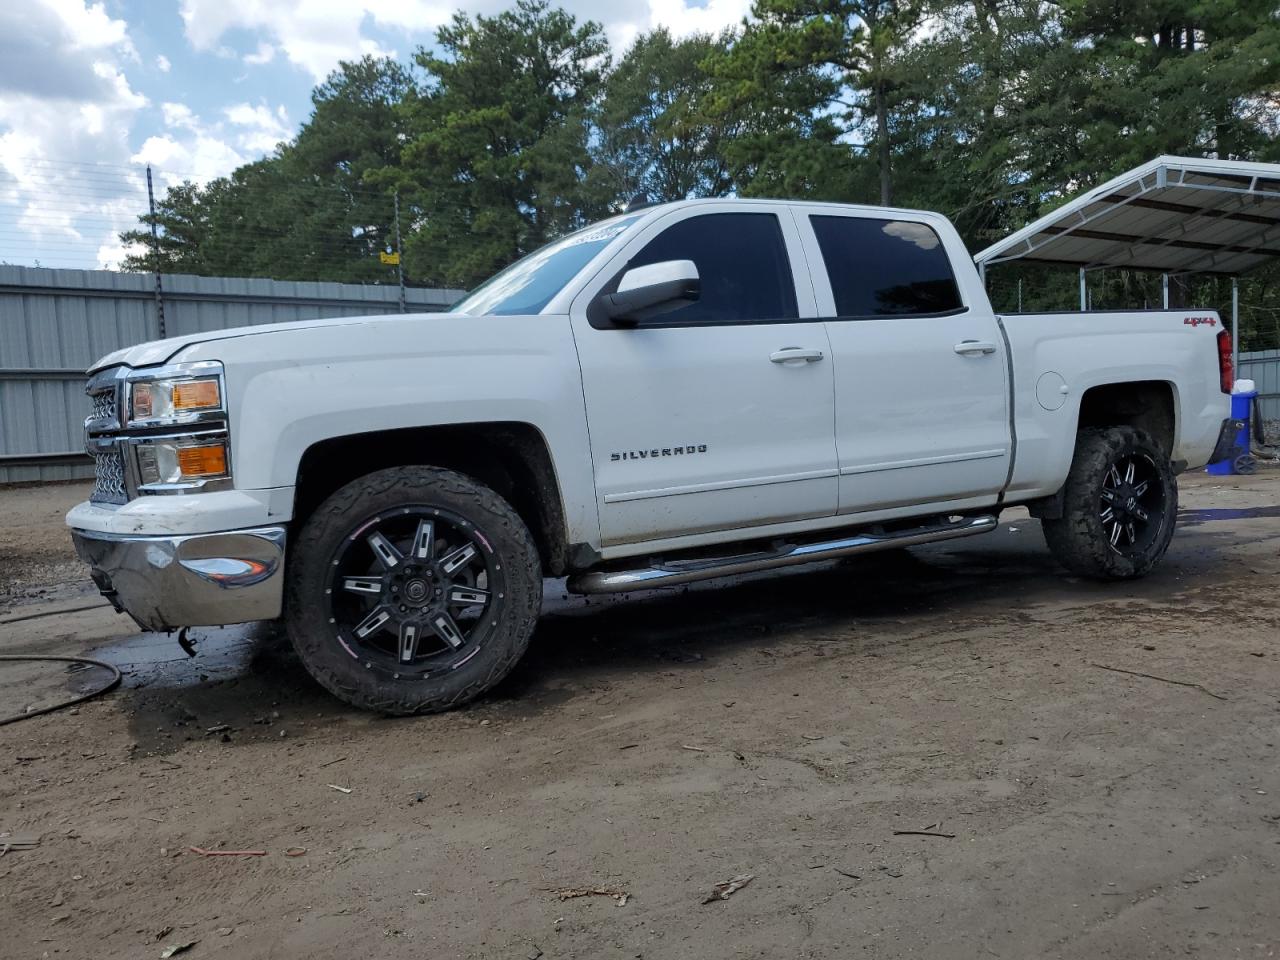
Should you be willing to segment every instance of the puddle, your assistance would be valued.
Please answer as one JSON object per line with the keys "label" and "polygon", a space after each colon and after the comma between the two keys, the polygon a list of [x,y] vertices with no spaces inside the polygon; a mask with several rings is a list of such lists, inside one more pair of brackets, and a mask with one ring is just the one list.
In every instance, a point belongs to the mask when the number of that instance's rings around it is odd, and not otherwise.
{"label": "puddle", "polygon": [[[516,703],[521,714],[556,707],[630,668],[671,672],[684,668],[699,670],[727,651],[779,647],[792,635],[821,639],[874,637],[877,623],[932,625],[934,616],[979,618],[1006,611],[1012,596],[1021,607],[1106,595],[1102,587],[1065,578],[1031,525],[1021,524],[980,539],[877,554],[635,593],[589,597],[567,596],[563,579],[545,581],[543,613],[530,652],[486,701]],[[314,732],[317,724],[375,722],[373,718],[337,701],[309,677],[277,623],[191,629],[197,657],[187,657],[174,634],[139,633],[108,642],[88,654],[121,668],[135,737],[143,750],[165,753],[229,724],[224,742],[238,744]],[[1136,589],[1158,597],[1177,579],[1217,562],[1213,550],[1185,550],[1176,542],[1177,559]],[[1280,515],[1280,506],[1237,510],[1191,510],[1183,512],[1183,523]]]}
{"label": "puddle", "polygon": [[[787,568],[679,586],[591,597],[567,595],[564,580],[544,580],[544,604],[533,651],[515,683],[524,696],[587,661],[684,661],[689,655],[685,645],[701,646],[703,655],[720,645],[799,628],[843,627],[851,616],[863,623],[927,615],[938,608],[957,609],[997,597],[1009,589],[1034,593],[1037,585],[1055,589],[1060,573],[1039,539],[1001,530],[979,545],[965,542]],[[241,686],[239,696],[260,685],[269,699],[297,697],[306,700],[320,688],[309,679],[278,624],[262,623],[194,629],[188,634],[198,653],[189,658],[177,642],[177,634],[141,633],[123,637],[90,651],[88,655],[117,666],[123,673],[122,687],[158,696],[169,694],[204,697],[212,687]],[[263,672],[273,675],[270,684],[263,681]]]}
{"label": "puddle", "polygon": [[1280,518],[1280,505],[1244,508],[1210,508],[1195,510],[1184,510],[1179,512],[1178,521],[1181,525],[1196,525],[1208,522],[1217,521],[1263,518]]}
{"label": "puddle", "polygon": [[193,628],[188,635],[198,652],[195,658],[188,657],[177,642],[177,634],[145,633],[132,635],[93,650],[87,656],[115,665],[123,674],[122,685],[126,688],[138,689],[151,686],[184,687],[236,677],[245,672],[259,644],[274,632],[268,623],[208,628]]}

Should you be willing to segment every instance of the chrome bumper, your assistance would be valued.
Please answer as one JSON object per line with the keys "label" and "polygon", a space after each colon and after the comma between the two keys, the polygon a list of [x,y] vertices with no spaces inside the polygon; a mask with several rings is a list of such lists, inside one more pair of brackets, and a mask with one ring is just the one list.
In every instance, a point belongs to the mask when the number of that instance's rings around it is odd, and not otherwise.
{"label": "chrome bumper", "polygon": [[90,565],[95,583],[118,610],[129,613],[144,630],[168,630],[183,626],[228,624],[275,618],[281,615],[286,531],[280,526],[185,536],[123,536],[76,529],[71,530],[77,554]]}

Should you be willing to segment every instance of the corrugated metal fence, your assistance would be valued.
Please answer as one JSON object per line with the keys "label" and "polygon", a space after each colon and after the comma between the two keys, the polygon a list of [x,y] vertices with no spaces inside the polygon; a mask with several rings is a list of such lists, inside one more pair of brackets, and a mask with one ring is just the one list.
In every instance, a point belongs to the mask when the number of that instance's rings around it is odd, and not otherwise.
{"label": "corrugated metal fence", "polygon": [[1263,419],[1269,421],[1280,421],[1280,350],[1267,350],[1240,354],[1237,378],[1254,380],[1259,392],[1259,405]]}
{"label": "corrugated metal fence", "polygon": [[[83,420],[88,411],[83,371],[101,355],[160,337],[154,275],[0,266],[0,483],[90,476],[91,471],[81,453]],[[166,275],[163,279],[165,334],[171,336],[292,320],[399,312],[398,287]],[[412,313],[443,309],[462,296],[462,290],[406,289],[407,307]]]}
{"label": "corrugated metal fence", "polygon": [[[117,349],[160,337],[153,275],[0,266],[0,483],[90,476],[91,472],[82,453],[82,422],[88,411],[83,370],[98,358]],[[291,320],[398,312],[397,287],[169,275],[163,277],[165,332],[170,336]],[[1280,350],[1241,353],[1239,376],[1257,381],[1264,419],[1280,421]],[[405,292],[409,310],[417,312],[445,308],[461,296],[463,291],[411,288]]]}

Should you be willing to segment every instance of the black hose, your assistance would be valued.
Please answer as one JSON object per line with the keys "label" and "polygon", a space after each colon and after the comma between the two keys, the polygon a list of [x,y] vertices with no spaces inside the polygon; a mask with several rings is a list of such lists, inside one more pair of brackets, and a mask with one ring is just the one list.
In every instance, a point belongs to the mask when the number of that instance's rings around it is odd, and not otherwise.
{"label": "black hose", "polygon": [[107,607],[102,601],[88,605],[44,611],[4,619],[0,619],[0,625],[4,625],[68,613],[82,612]]}
{"label": "black hose", "polygon": [[79,663],[103,668],[111,672],[113,676],[103,687],[56,704],[27,712],[0,718],[0,726],[48,713],[84,702],[111,690],[121,682],[122,675],[119,669],[111,664],[89,658],[65,656],[35,655],[0,655],[0,661],[43,661]]}

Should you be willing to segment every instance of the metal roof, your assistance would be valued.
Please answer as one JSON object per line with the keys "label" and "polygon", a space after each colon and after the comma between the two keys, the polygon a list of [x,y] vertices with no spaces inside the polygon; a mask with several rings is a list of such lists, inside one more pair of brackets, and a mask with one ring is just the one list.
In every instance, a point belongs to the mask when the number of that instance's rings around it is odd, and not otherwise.
{"label": "metal roof", "polygon": [[1200,272],[1238,275],[1280,258],[1280,164],[1162,156],[1094,188],[976,255],[975,261],[983,267],[1018,259],[1070,265],[1084,268],[1123,267],[1172,273]]}

